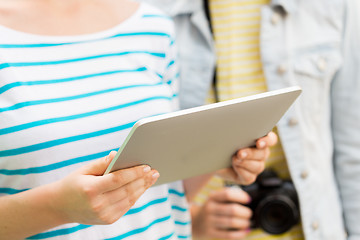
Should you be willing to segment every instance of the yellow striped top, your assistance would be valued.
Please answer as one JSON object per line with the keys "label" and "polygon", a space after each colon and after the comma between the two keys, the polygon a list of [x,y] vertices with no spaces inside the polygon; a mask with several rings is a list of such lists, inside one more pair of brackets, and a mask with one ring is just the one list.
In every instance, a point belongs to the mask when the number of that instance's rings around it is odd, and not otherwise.
{"label": "yellow striped top", "polygon": [[[265,78],[263,73],[260,55],[259,37],[260,33],[261,7],[269,2],[269,0],[209,0],[209,6],[213,29],[217,54],[217,81],[216,86],[218,98],[221,101],[232,99],[262,92],[267,90]],[[271,154],[265,165],[274,169],[281,178],[289,178],[290,176],[280,141],[277,145],[271,148]],[[279,235],[270,235],[259,229],[251,231],[245,239],[270,240],[270,239],[285,240],[304,239],[302,232],[301,225],[299,224],[286,233]],[[197,196],[195,200],[198,204],[202,204],[210,192],[222,187],[223,183],[220,178],[214,177]],[[212,90],[208,100],[210,102],[215,102]]]}

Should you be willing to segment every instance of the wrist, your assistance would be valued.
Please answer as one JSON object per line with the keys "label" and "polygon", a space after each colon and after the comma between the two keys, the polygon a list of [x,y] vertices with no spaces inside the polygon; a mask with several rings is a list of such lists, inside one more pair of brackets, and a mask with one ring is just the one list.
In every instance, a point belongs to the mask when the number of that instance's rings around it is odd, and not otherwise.
{"label": "wrist", "polygon": [[71,222],[66,214],[63,206],[65,205],[64,201],[64,193],[62,185],[64,184],[62,180],[55,182],[44,186],[45,189],[46,187],[46,194],[45,196],[46,200],[44,201],[44,205],[47,209],[48,213],[52,216],[54,223],[54,224],[59,225],[65,224]]}
{"label": "wrist", "polygon": [[62,206],[62,199],[63,199],[61,191],[61,181],[57,182],[51,183],[40,187],[39,190],[41,190],[38,197],[40,203],[42,207],[42,209],[41,209],[44,213],[49,218],[50,224],[54,226],[57,226],[71,222],[69,221],[68,221],[61,206]]}

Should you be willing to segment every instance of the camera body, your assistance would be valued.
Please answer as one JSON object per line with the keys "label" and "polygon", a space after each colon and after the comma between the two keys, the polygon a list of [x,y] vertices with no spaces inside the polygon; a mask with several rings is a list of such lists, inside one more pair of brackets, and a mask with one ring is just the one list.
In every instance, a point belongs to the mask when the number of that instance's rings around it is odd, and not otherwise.
{"label": "camera body", "polygon": [[299,222],[300,218],[298,197],[297,196],[296,189],[291,181],[280,179],[274,171],[266,169],[263,173],[259,175],[257,179],[253,184],[246,186],[242,186],[242,189],[248,193],[252,200],[248,205],[253,212],[251,228],[260,228],[271,234],[280,234],[286,232],[293,226]]}

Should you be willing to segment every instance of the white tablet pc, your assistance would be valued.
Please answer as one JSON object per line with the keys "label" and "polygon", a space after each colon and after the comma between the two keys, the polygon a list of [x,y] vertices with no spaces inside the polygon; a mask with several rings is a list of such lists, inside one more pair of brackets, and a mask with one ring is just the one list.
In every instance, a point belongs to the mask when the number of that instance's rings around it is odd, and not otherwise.
{"label": "white tablet pc", "polygon": [[296,86],[227,101],[207,105],[147,118],[140,120],[134,125],[126,139],[104,174],[117,170],[143,164],[147,164],[159,171],[160,176],[155,185],[162,184],[216,171],[223,168],[230,167],[233,154],[239,149],[247,147],[254,146],[256,139],[266,135],[273,128],[299,95],[302,90]]}

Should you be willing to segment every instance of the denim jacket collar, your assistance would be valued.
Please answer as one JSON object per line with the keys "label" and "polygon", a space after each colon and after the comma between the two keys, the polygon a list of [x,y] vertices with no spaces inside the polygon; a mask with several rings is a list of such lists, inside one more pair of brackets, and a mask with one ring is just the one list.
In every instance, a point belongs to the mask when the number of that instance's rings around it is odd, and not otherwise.
{"label": "denim jacket collar", "polygon": [[299,0],[272,0],[270,4],[272,7],[281,6],[284,10],[286,13],[290,13],[291,14],[297,11],[298,9]]}
{"label": "denim jacket collar", "polygon": [[161,5],[161,9],[165,10],[166,13],[172,17],[179,15],[184,14],[192,13],[201,10],[202,6],[202,1],[186,0],[157,0],[156,2]]}

